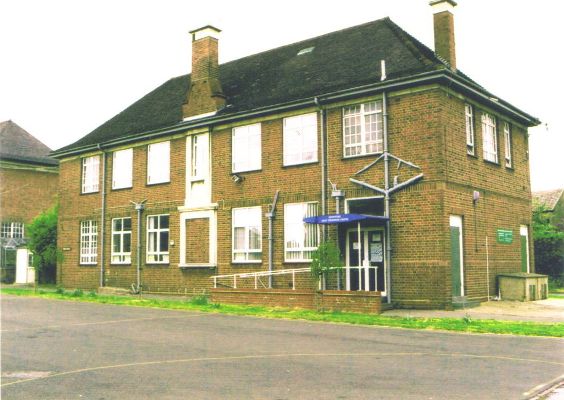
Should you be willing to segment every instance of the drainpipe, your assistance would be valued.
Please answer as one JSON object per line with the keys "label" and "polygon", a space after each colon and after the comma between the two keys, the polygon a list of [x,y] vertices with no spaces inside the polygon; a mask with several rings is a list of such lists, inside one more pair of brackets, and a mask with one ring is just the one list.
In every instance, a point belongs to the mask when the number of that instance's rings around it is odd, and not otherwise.
{"label": "drainpipe", "polygon": [[130,201],[134,206],[134,207],[137,212],[138,221],[137,228],[137,246],[136,257],[137,265],[136,269],[137,279],[137,285],[134,292],[139,294],[141,291],[141,277],[140,273],[141,269],[141,243],[142,221],[142,213],[145,207],[144,203],[148,200],[145,199],[139,203],[137,203]]}
{"label": "drainpipe", "polygon": [[[314,97],[314,101],[319,110],[320,125],[321,149],[321,214],[324,215],[326,214],[326,205],[327,201],[326,196],[326,180],[327,172],[326,141],[325,114],[325,110],[322,108],[318,97]],[[326,225],[322,225],[322,241],[326,240],[327,229]]]}
{"label": "drainpipe", "polygon": [[269,250],[268,255],[269,277],[269,288],[272,288],[272,281],[273,261],[273,249],[274,245],[273,228],[273,222],[275,215],[276,205],[279,193],[279,190],[277,190],[274,197],[273,202],[269,207],[269,211],[265,215],[268,219],[269,222],[268,235]]}
{"label": "drainpipe", "polygon": [[105,272],[104,266],[105,258],[105,218],[106,196],[106,172],[107,154],[102,148],[101,144],[97,145],[98,150],[102,152],[102,188],[101,211],[101,218],[100,241],[101,250],[100,269],[100,273],[99,286],[104,288],[105,284],[104,274]]}
{"label": "drainpipe", "polygon": [[388,142],[388,124],[387,101],[386,92],[382,92],[383,102],[383,143],[384,163],[385,195],[384,199],[385,205],[385,216],[387,217],[386,224],[386,260],[387,270],[385,275],[387,294],[387,302],[391,305],[391,254],[392,248],[391,244],[390,219],[390,195],[389,190],[390,186],[389,177],[389,165]]}

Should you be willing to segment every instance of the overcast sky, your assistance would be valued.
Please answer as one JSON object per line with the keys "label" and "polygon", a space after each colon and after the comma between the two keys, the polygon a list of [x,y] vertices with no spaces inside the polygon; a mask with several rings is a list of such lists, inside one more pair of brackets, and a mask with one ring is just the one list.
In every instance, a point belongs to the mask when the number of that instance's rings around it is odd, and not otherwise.
{"label": "overcast sky", "polygon": [[[432,12],[427,0],[371,0],[330,2],[325,0],[244,1],[222,0],[209,1],[169,0],[154,1],[142,0],[1,0],[0,5],[0,121],[11,119],[51,148],[56,149],[74,142],[170,78],[190,72],[190,30],[209,24],[221,29],[220,48],[220,63],[387,16],[426,45],[433,48]],[[564,187],[564,123],[562,101],[555,96],[562,93],[562,41],[564,30],[560,2],[555,0],[457,0],[455,23],[458,68],[497,96],[541,120],[543,125],[530,130],[531,172],[533,191]]]}

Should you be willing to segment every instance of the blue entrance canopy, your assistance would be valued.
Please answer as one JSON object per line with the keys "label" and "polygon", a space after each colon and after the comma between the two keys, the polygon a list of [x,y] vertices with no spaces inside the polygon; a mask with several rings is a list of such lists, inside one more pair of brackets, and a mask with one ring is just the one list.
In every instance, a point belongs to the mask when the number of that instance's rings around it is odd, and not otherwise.
{"label": "blue entrance canopy", "polygon": [[388,220],[388,217],[382,216],[376,216],[361,214],[331,214],[327,215],[324,215],[304,218],[303,221],[307,223],[314,224],[339,224],[353,222],[359,222],[364,220],[383,221]]}

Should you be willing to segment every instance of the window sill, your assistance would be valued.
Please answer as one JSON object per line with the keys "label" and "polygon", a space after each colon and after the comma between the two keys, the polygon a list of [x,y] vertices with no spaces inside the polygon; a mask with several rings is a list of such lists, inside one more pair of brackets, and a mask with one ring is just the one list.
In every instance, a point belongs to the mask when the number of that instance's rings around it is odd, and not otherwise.
{"label": "window sill", "polygon": [[283,264],[309,264],[313,261],[311,260],[285,260],[284,259]]}
{"label": "window sill", "polygon": [[374,153],[370,153],[357,155],[349,156],[342,156],[341,160],[343,161],[353,159],[367,158],[377,156],[379,156],[383,154],[383,152],[376,152]]}
{"label": "window sill", "polygon": [[186,263],[182,264],[178,264],[178,267],[182,269],[214,269],[218,266],[216,264],[206,263]]}
{"label": "window sill", "polygon": [[80,195],[89,195],[101,193],[100,192],[98,189],[97,191],[83,192],[80,193]]}
{"label": "window sill", "polygon": [[232,261],[231,264],[235,266],[239,267],[243,265],[259,266],[264,262],[261,260],[257,260],[251,261],[253,260],[250,260],[246,261]]}
{"label": "window sill", "polygon": [[286,165],[284,164],[283,163],[282,168],[288,168],[304,166],[317,164],[320,162],[317,160],[313,161],[303,162],[302,163],[290,164]]}
{"label": "window sill", "polygon": [[468,153],[467,154],[468,158],[469,157],[477,160],[479,158],[476,154]]}
{"label": "window sill", "polygon": [[130,262],[126,262],[128,263],[110,263],[111,266],[130,266],[133,264]]}
{"label": "window sill", "polygon": [[232,175],[235,174],[251,173],[254,172],[262,172],[262,167],[258,167],[260,168],[244,170],[234,171],[231,172]]}
{"label": "window sill", "polygon": [[146,183],[146,186],[155,186],[169,184],[172,182],[169,180],[167,181],[151,183]]}
{"label": "window sill", "polygon": [[125,187],[120,187],[116,188],[112,187],[111,191],[120,191],[124,190],[131,189],[134,187],[132,186],[129,186]]}
{"label": "window sill", "polygon": [[501,164],[500,166],[499,162],[492,161],[484,159],[484,162],[487,164],[489,164],[496,167],[501,167]]}
{"label": "window sill", "polygon": [[171,264],[168,261],[166,262],[145,262],[145,266],[152,266],[156,267],[161,266],[168,266]]}
{"label": "window sill", "polygon": [[97,263],[79,263],[80,266],[90,267],[94,267],[97,266]]}

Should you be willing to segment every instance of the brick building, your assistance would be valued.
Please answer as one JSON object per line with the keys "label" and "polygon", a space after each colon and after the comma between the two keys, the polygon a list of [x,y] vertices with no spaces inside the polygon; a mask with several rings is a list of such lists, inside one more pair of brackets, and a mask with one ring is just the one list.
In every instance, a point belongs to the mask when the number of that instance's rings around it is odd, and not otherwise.
{"label": "brick building", "polygon": [[[327,286],[337,290],[380,292],[386,301],[400,307],[444,308],[467,300],[482,301],[496,294],[497,273],[534,270],[529,241],[531,210],[527,129],[540,121],[487,91],[456,68],[452,0],[433,1],[436,54],[386,18],[218,65],[218,29],[208,26],[192,32],[192,74],[171,79],[75,143],[53,153],[61,161],[59,245],[65,256],[57,276],[65,287],[142,286],[145,291],[184,292],[210,288],[213,276],[308,267],[312,252],[323,239],[339,244],[345,268],[338,276],[329,277]],[[294,284],[289,275],[271,277],[266,286],[285,289]],[[303,219],[329,215],[334,225],[305,223]]]}
{"label": "brick building", "polygon": [[58,174],[58,161],[49,157],[50,149],[15,123],[11,121],[0,122],[0,219],[1,229],[0,233],[1,281],[11,283],[26,283],[34,281],[34,271],[31,265],[31,254],[26,247],[26,224],[30,223],[37,215],[55,205],[57,196]]}

